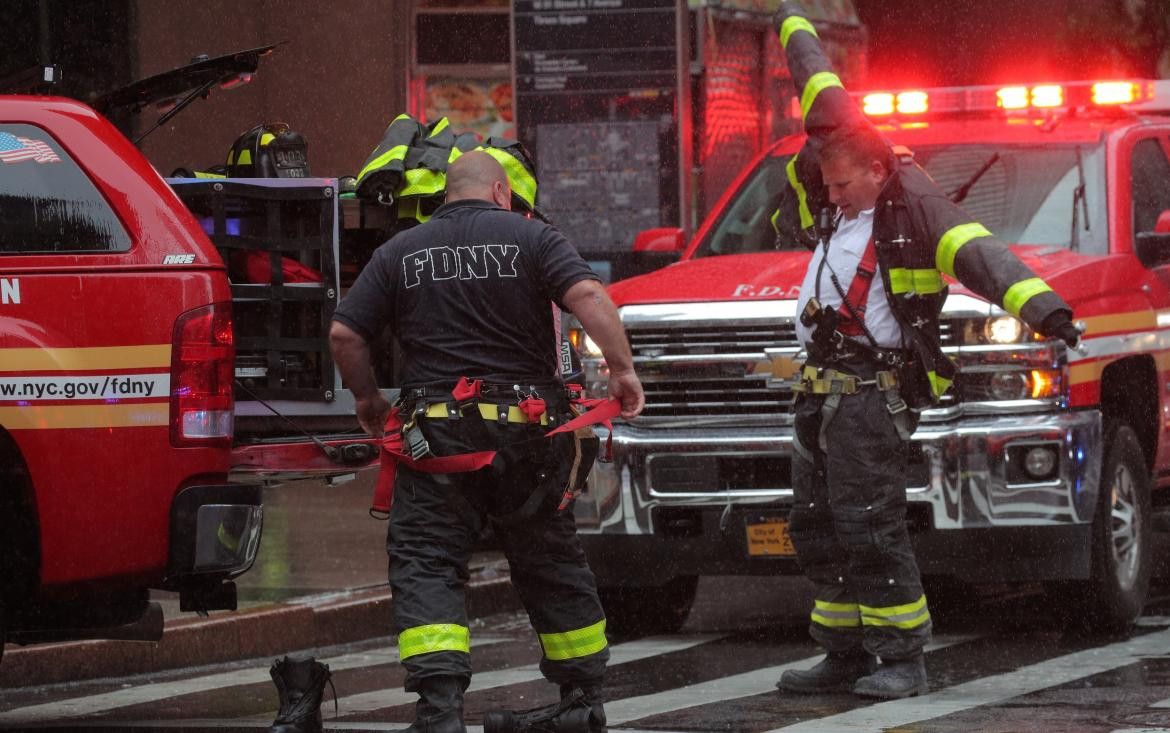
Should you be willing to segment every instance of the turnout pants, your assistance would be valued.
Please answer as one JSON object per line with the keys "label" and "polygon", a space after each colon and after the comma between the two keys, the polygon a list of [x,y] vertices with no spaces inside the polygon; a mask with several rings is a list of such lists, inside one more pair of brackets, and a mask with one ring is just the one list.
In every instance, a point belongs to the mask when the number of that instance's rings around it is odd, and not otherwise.
{"label": "turnout pants", "polygon": [[[570,467],[560,460],[573,435],[562,434],[546,440],[539,426],[485,424],[502,446],[510,445],[490,467],[472,473],[430,474],[399,466],[388,528],[389,575],[400,657],[406,671],[405,690],[416,691],[424,678],[440,675],[470,678],[471,670],[465,592],[470,554],[488,515],[502,516],[517,510],[537,487],[549,482],[562,488]],[[557,511],[548,508],[531,517],[506,524],[492,522],[511,569],[511,577],[544,651],[540,667],[546,678],[559,685],[600,685],[609,656],[604,617],[594,578],[578,540],[571,508]],[[437,456],[464,452],[469,446],[451,445],[441,421],[427,421],[427,438]]]}
{"label": "turnout pants", "polygon": [[[801,441],[791,464],[795,500],[790,516],[790,530],[801,568],[817,587],[810,627],[812,637],[830,652],[861,649],[891,660],[916,656],[930,639],[931,621],[905,522],[905,488],[906,444],[899,436],[883,394],[871,386],[851,395],[799,395],[795,407],[796,440]],[[836,409],[832,410],[833,397],[840,397]]]}

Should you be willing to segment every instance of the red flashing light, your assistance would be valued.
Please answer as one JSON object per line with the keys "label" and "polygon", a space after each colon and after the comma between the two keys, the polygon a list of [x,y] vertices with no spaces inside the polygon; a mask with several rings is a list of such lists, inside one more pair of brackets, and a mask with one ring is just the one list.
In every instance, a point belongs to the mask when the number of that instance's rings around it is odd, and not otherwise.
{"label": "red flashing light", "polygon": [[863,110],[865,114],[873,116],[881,116],[893,114],[895,107],[895,98],[893,94],[887,93],[873,93],[865,95],[863,99]]}
{"label": "red flashing light", "polygon": [[1032,88],[1031,93],[1031,106],[1039,108],[1050,108],[1059,107],[1064,105],[1064,90],[1062,86],[1058,85],[1040,85]]}
{"label": "red flashing light", "polygon": [[997,90],[997,105],[1002,108],[1010,110],[1023,109],[1028,106],[1028,91],[1026,87],[1020,86],[1007,87]]}
{"label": "red flashing light", "polygon": [[1130,82],[1099,82],[1092,85],[1091,90],[1091,99],[1093,104],[1102,105],[1129,104],[1136,102],[1139,95],[1137,85]]}
{"label": "red flashing light", "polygon": [[904,114],[922,114],[928,111],[929,106],[927,93],[923,91],[908,91],[899,93],[896,99],[898,112]]}

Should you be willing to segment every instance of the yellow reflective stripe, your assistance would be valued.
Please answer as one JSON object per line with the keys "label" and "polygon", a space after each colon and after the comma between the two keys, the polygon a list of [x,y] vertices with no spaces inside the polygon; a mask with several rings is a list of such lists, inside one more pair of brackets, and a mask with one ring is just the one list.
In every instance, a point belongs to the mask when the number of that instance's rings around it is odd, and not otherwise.
{"label": "yellow reflective stripe", "polygon": [[808,207],[806,190],[802,183],[797,176],[795,166],[798,155],[794,155],[789,161],[786,168],[789,183],[796,193],[798,197],[798,208],[800,219],[801,229],[807,229],[813,226],[813,217]]}
{"label": "yellow reflective stripe", "polygon": [[271,143],[276,138],[272,133],[266,133],[261,136],[260,141],[260,146],[265,146]]}
{"label": "yellow reflective stripe", "polygon": [[838,76],[834,72],[824,71],[815,74],[809,79],[804,88],[801,97],[802,119],[807,118],[808,113],[817,96],[826,88],[835,87],[844,88]]}
{"label": "yellow reflective stripe", "polygon": [[825,611],[842,612],[851,612],[855,613],[859,612],[860,606],[856,603],[843,603],[829,602],[816,599],[814,603],[816,609]]}
{"label": "yellow reflective stripe", "polygon": [[579,629],[559,633],[539,634],[541,644],[547,659],[557,661],[585,657],[599,652],[605,648],[608,643],[605,634],[606,619],[603,619],[593,625]]}
{"label": "yellow reflective stripe", "polygon": [[409,114],[404,113],[399,115],[393,120],[392,124],[399,121],[404,120],[408,120],[412,119]]}
{"label": "yellow reflective stripe", "polygon": [[918,595],[918,600],[911,603],[904,603],[900,605],[887,605],[887,607],[875,608],[868,605],[861,605],[861,622],[869,626],[895,626],[900,629],[912,629],[930,621],[930,612],[927,608],[927,597]]}
{"label": "yellow reflective stripe", "polygon": [[245,149],[240,152],[238,158],[236,162],[237,165],[248,165],[252,163],[252,157],[249,149]]}
{"label": "yellow reflective stripe", "polygon": [[503,150],[492,148],[481,147],[475,149],[487,153],[500,163],[508,176],[512,190],[515,193],[531,207],[534,207],[536,191],[536,181],[519,160]]}
{"label": "yellow reflective stripe", "polygon": [[432,624],[406,629],[398,635],[400,661],[416,655],[442,651],[453,651],[469,653],[469,631],[467,627],[455,624]]}
{"label": "yellow reflective stripe", "polygon": [[925,595],[921,595],[919,599],[911,603],[886,607],[871,607],[860,605],[862,621],[866,626],[892,626],[898,628],[908,629],[921,625],[931,618],[927,607]]}
{"label": "yellow reflective stripe", "polygon": [[815,608],[811,613],[812,622],[828,627],[855,627],[860,626],[861,622],[859,611],[859,605],[855,603],[840,603],[824,601],[818,599],[814,601]]}
{"label": "yellow reflective stripe", "polygon": [[1004,297],[1004,308],[1013,315],[1018,317],[1024,305],[1033,297],[1042,293],[1053,291],[1041,278],[1029,278],[1013,284],[1007,291]]}
{"label": "yellow reflective stripe", "polygon": [[457,148],[453,147],[450,152],[448,159],[448,164],[452,163],[464,154]]}
{"label": "yellow reflective stripe", "polygon": [[423,168],[406,170],[404,174],[405,184],[399,192],[399,196],[431,195],[441,192],[445,187],[445,173],[433,171]]}
{"label": "yellow reflective stripe", "polygon": [[933,392],[936,397],[941,397],[949,388],[953,381],[939,376],[935,371],[928,371],[928,378]]}
{"label": "yellow reflective stripe", "polygon": [[942,235],[936,250],[936,268],[950,276],[955,276],[954,262],[958,249],[974,238],[993,236],[983,225],[975,222],[954,226]]}
{"label": "yellow reflective stripe", "polygon": [[393,160],[400,160],[404,159],[408,149],[407,145],[400,145],[392,148],[377,157],[365,166],[358,175],[359,180],[365,177],[368,173],[381,167]]}
{"label": "yellow reflective stripe", "polygon": [[819,37],[813,25],[807,19],[797,16],[793,16],[786,19],[782,24],[779,34],[779,36],[782,47],[786,49],[790,36],[795,32],[801,30],[807,31],[815,37]]}
{"label": "yellow reflective stripe", "polygon": [[229,150],[228,156],[226,161],[229,166],[233,164],[234,158],[234,150]]}
{"label": "yellow reflective stripe", "polygon": [[894,294],[913,292],[921,294],[930,294],[942,292],[943,284],[942,277],[938,270],[932,268],[924,269],[893,268],[889,271],[891,287]]}
{"label": "yellow reflective stripe", "polygon": [[193,174],[195,178],[200,179],[220,179],[228,177],[222,174],[218,174],[200,171],[194,171]]}
{"label": "yellow reflective stripe", "polygon": [[857,614],[850,615],[849,617],[833,617],[829,614],[814,610],[811,614],[811,620],[815,623],[827,627],[857,627],[861,625],[861,617]]}
{"label": "yellow reflective stripe", "polygon": [[779,234],[778,220],[780,215],[780,210],[778,207],[773,213],[770,218],[770,222],[774,231]]}
{"label": "yellow reflective stripe", "polygon": [[428,139],[436,136],[446,129],[449,125],[448,119],[446,117],[442,117],[434,129],[428,137]]}

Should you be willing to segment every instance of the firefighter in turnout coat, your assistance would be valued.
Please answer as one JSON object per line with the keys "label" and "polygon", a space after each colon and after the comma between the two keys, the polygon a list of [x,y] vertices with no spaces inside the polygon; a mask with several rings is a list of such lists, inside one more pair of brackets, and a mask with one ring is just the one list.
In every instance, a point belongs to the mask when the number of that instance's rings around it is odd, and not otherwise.
{"label": "firefighter in turnout coat", "polygon": [[807,142],[786,168],[788,183],[773,219],[779,236],[815,247],[798,303],[797,333],[809,352],[796,389],[791,532],[801,567],[817,588],[809,631],[828,656],[812,669],[786,671],[777,686],[800,694],[843,690],[878,698],[901,698],[927,691],[922,649],[930,637],[931,620],[905,523],[905,452],[920,410],[937,402],[955,378],[955,367],[939,348],[939,315],[946,296],[945,273],[1041,333],[1080,346],[1070,307],[997,238],[947,197],[904,149],[893,147],[865,120],[830,66],[812,24],[790,3],[784,2],[773,18],[801,104]]}

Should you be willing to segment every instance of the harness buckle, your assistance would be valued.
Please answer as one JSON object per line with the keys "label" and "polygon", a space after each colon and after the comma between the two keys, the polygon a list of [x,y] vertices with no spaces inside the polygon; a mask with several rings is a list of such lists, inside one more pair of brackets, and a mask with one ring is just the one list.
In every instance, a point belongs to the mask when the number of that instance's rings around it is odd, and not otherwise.
{"label": "harness buckle", "polygon": [[897,387],[897,379],[895,373],[891,371],[878,371],[875,376],[875,382],[879,391],[888,391]]}

